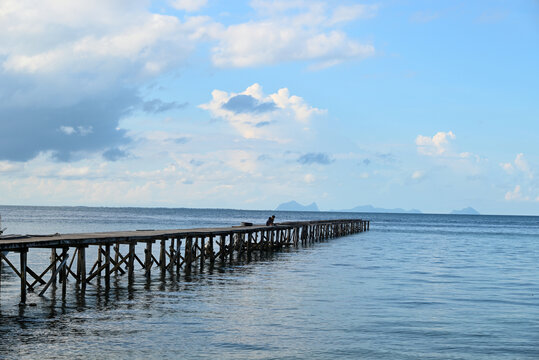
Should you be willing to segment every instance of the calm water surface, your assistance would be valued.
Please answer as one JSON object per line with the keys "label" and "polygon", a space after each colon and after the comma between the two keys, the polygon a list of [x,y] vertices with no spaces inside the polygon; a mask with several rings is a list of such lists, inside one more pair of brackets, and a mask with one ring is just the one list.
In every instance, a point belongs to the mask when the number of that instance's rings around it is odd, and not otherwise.
{"label": "calm water surface", "polygon": [[[134,285],[128,286],[127,278],[118,276],[108,292],[102,284],[89,285],[84,297],[78,294],[73,281],[69,284],[66,302],[49,292],[44,299],[29,293],[29,300],[37,305],[18,308],[19,283],[15,274],[5,266],[1,274],[0,297],[0,358],[126,358],[309,359],[535,359],[539,358],[539,217],[309,213],[277,212],[277,221],[358,217],[371,219],[371,231],[301,248],[258,257],[249,263],[241,261],[196,273],[189,279],[160,274],[156,269],[148,282],[141,269],[136,272]],[[7,232],[40,234],[91,231],[176,228],[237,225],[242,221],[264,222],[270,212],[222,210],[0,207]],[[46,267],[48,252],[31,250],[28,265],[41,270]],[[16,254],[9,254],[10,259],[16,260]]]}

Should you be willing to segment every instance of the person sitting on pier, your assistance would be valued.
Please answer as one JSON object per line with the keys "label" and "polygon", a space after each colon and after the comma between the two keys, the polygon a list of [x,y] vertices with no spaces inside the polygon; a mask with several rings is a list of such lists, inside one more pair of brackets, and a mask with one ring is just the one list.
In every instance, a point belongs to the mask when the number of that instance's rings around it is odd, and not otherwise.
{"label": "person sitting on pier", "polygon": [[266,223],[266,226],[272,226],[274,225],[275,215],[273,215],[269,217]]}

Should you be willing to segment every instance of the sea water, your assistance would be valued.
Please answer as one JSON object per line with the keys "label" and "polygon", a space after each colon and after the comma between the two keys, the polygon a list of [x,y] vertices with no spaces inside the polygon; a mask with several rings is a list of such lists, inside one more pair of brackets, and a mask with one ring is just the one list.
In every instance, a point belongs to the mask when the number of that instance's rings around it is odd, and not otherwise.
{"label": "sea water", "polygon": [[[164,277],[156,268],[148,281],[141,270],[136,270],[134,283],[130,287],[125,276],[113,277],[111,289],[107,290],[96,282],[88,287],[84,297],[77,291],[73,280],[69,283],[66,301],[62,301],[58,289],[54,297],[50,290],[43,299],[30,292],[29,299],[35,306],[18,307],[19,280],[9,268],[3,266],[0,289],[0,358],[22,358],[57,359],[87,358],[300,359],[539,359],[539,217],[297,212],[179,209],[55,207],[0,207],[7,233],[40,234],[97,231],[229,226],[245,221],[261,223],[274,212],[276,221],[330,219],[349,217],[372,220],[370,231],[271,254],[262,254],[250,262],[240,261],[195,272],[190,279],[178,279],[167,273]],[[49,251],[30,250],[28,266],[45,269]],[[16,262],[16,253],[8,257]]]}

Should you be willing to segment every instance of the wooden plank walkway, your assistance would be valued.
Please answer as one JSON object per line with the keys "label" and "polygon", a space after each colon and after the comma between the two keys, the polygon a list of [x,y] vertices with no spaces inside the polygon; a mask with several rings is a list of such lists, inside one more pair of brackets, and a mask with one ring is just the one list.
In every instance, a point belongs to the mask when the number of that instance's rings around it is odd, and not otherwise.
{"label": "wooden plank walkway", "polygon": [[[128,274],[129,281],[132,282],[136,263],[144,270],[148,277],[154,264],[164,273],[166,271],[175,272],[179,277],[181,268],[186,276],[190,276],[192,265],[199,265],[202,271],[206,262],[212,264],[217,260],[224,261],[245,255],[249,261],[253,251],[275,251],[286,247],[302,245],[369,230],[370,221],[360,219],[341,219],[336,220],[285,222],[270,226],[258,225],[211,228],[148,230],[63,234],[4,236],[0,237],[0,268],[4,261],[21,279],[21,305],[26,303],[27,291],[34,291],[38,286],[42,286],[39,296],[43,295],[51,285],[55,287],[57,281],[62,284],[62,298],[65,298],[67,281],[70,276],[76,280],[77,287],[83,292],[93,279],[103,277],[108,289],[111,274]],[[51,263],[42,273],[35,273],[28,265],[27,253],[34,248],[51,248]],[[97,258],[89,273],[86,268],[86,249],[93,245],[97,251]],[[9,251],[19,253],[19,269],[14,265],[5,254]],[[144,260],[140,259],[134,250],[138,243],[145,243]],[[152,250],[152,245],[159,241],[159,254],[157,259]],[[122,254],[120,245],[128,245],[129,249],[127,254]],[[76,257],[76,271],[71,270]],[[74,249],[70,260],[69,249]]]}

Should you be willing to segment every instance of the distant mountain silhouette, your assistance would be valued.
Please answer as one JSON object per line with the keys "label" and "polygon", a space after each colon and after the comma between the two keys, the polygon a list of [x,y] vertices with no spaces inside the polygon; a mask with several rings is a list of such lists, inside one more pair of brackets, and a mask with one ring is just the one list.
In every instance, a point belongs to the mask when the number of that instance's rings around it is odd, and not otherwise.
{"label": "distant mountain silhouette", "polygon": [[467,207],[460,210],[454,210],[449,214],[467,215],[480,215],[480,213],[478,211],[471,207]]}
{"label": "distant mountain silhouette", "polygon": [[419,210],[415,209],[407,210],[400,208],[389,209],[373,207],[372,205],[365,205],[361,206],[357,206],[351,209],[341,210],[339,211],[342,212],[360,212],[381,213],[423,213]]}
{"label": "distant mountain silhouette", "polygon": [[289,202],[283,203],[278,206],[275,210],[278,211],[319,211],[319,209],[316,203],[314,201],[312,204],[308,205],[302,205],[295,201],[291,201]]}

